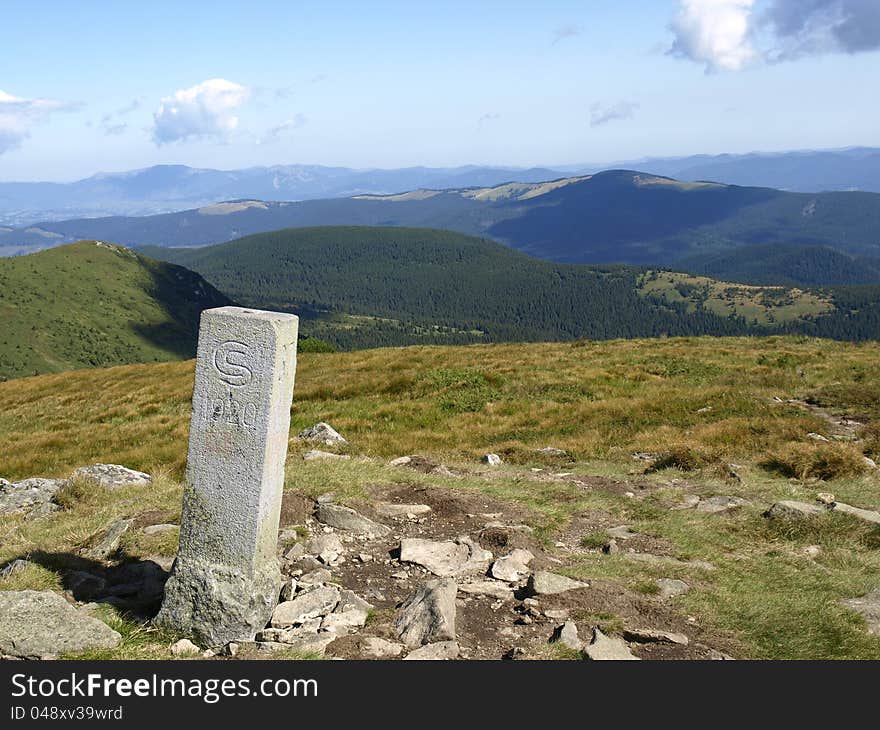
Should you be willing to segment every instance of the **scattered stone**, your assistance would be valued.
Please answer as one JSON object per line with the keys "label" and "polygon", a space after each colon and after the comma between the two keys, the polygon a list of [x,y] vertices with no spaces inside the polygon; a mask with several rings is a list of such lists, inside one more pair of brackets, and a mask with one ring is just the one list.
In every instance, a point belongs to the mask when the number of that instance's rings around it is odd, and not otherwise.
{"label": "scattered stone", "polygon": [[612,539],[602,547],[602,552],[605,554],[616,554],[620,552],[620,548],[617,544],[616,539]]}
{"label": "scattered stone", "polygon": [[686,646],[690,643],[688,638],[685,634],[664,631],[655,629],[625,629],[622,637],[628,641],[639,643],[664,643]]}
{"label": "scattered stone", "polygon": [[398,637],[410,648],[437,641],[456,639],[456,603],[457,585],[452,578],[439,578],[425,582],[414,591],[401,606],[394,623]]}
{"label": "scattered stone", "polygon": [[361,610],[367,613],[372,610],[374,606],[350,590],[346,589],[340,589],[340,601],[335,611],[341,612],[353,609]]}
{"label": "scattered stone", "polygon": [[608,528],[605,533],[617,540],[627,540],[638,536],[638,533],[632,532],[629,525],[622,525],[616,527]]}
{"label": "scattered stone", "polygon": [[710,412],[714,409],[710,406],[707,406],[697,409],[696,413],[701,414],[709,412]]}
{"label": "scattered stone", "polygon": [[562,621],[566,621],[569,617],[570,614],[568,609],[548,609],[544,611],[544,615],[548,618],[553,620]]}
{"label": "scattered stone", "polygon": [[866,621],[868,634],[880,636],[880,587],[864,596],[842,600],[841,604],[862,615]]}
{"label": "scattered stone", "polygon": [[305,548],[309,554],[316,555],[321,562],[328,564],[335,562],[346,551],[338,536],[332,533],[327,534],[320,534],[310,539],[306,544]]}
{"label": "scattered stone", "polygon": [[133,470],[120,465],[99,463],[88,466],[79,467],[71,474],[70,479],[93,482],[106,489],[113,490],[131,486],[149,486],[153,480],[149,474]]}
{"label": "scattered stone", "polygon": [[599,628],[594,628],[593,635],[591,642],[584,650],[587,657],[592,660],[638,660],[639,658],[633,655],[626,643],[621,639],[609,637],[602,633]]}
{"label": "scattered stone", "polygon": [[296,362],[298,319],[295,315],[229,306],[205,310],[201,313],[179,549],[155,624],[192,636],[208,647],[222,646],[231,641],[248,640],[268,622],[277,603],[281,578],[276,552]]}
{"label": "scattered stone", "polygon": [[153,535],[167,533],[179,530],[179,525],[164,523],[162,524],[157,524],[144,527],[142,531],[144,535],[150,536]]}
{"label": "scattered stone", "polygon": [[534,450],[534,453],[545,457],[566,458],[569,456],[567,451],[554,447],[548,446]]}
{"label": "scattered stone", "polygon": [[465,594],[474,595],[486,595],[501,600],[507,600],[513,598],[513,589],[506,584],[491,580],[466,582],[459,584],[459,590]]}
{"label": "scattered stone", "polygon": [[695,508],[698,511],[713,514],[730,511],[741,507],[748,502],[742,498],[731,496],[714,496],[707,499],[701,499]]}
{"label": "scattered stone", "polygon": [[347,440],[328,424],[324,422],[319,422],[313,426],[304,430],[297,435],[296,439],[321,443],[327,446],[342,444],[346,444]]}
{"label": "scattered stone", "polygon": [[301,543],[297,543],[290,547],[284,555],[285,559],[291,562],[297,561],[305,556],[306,552],[304,545]]}
{"label": "scattered stone", "polygon": [[671,508],[673,510],[681,510],[694,509],[701,501],[699,496],[695,495],[685,495],[679,504]]}
{"label": "scattered stone", "polygon": [[373,555],[366,553],[361,553],[357,556],[360,563],[369,563],[373,561]]}
{"label": "scattered stone", "polygon": [[339,590],[331,586],[322,586],[301,594],[292,600],[279,603],[274,610],[271,617],[270,626],[274,628],[286,628],[329,613],[336,607],[340,598]]}
{"label": "scattered stone", "polygon": [[39,659],[54,658],[61,654],[73,654],[93,649],[105,649],[117,647],[121,640],[120,634],[86,612],[78,610],[59,595],[51,591],[24,590],[20,591],[0,591],[0,655],[5,656]]}
{"label": "scattered stone", "polygon": [[456,659],[460,653],[460,647],[456,641],[452,640],[428,644],[409,653],[403,660],[449,660]]}
{"label": "scattered stone", "polygon": [[830,440],[823,435],[813,432],[809,432],[811,433],[807,433],[807,438],[817,441],[822,442],[827,442]]}
{"label": "scattered stone", "polygon": [[240,647],[240,643],[236,642],[229,642],[223,647],[222,654],[226,656],[234,657],[239,653]]}
{"label": "scattered stone", "polygon": [[822,547],[819,545],[810,545],[803,548],[801,552],[805,556],[811,558],[815,558],[819,556],[822,551]]}
{"label": "scattered stone", "polygon": [[715,661],[719,660],[724,661],[729,661],[734,660],[734,657],[715,649],[709,649],[706,656],[706,659]]}
{"label": "scattered stone", "polygon": [[827,506],[832,506],[835,502],[835,494],[822,492],[817,494],[817,501]]}
{"label": "scattered stone", "polygon": [[877,469],[878,467],[877,463],[869,457],[863,455],[863,461],[865,465],[872,469]]}
{"label": "scattered stone", "polygon": [[399,656],[404,651],[404,645],[377,637],[362,637],[359,642],[362,657],[372,659],[386,659]]}
{"label": "scattered stone", "polygon": [[553,595],[577,589],[588,588],[589,584],[571,579],[565,576],[546,571],[539,570],[534,572],[529,578],[527,587],[528,592],[532,595]]}
{"label": "scattered stone", "polygon": [[400,544],[400,561],[420,565],[439,577],[449,577],[479,570],[488,564],[492,557],[491,552],[486,551],[467,537],[461,537],[456,541],[434,541],[417,538],[404,538]]}
{"label": "scattered stone", "polygon": [[490,569],[490,575],[494,578],[512,583],[520,581],[528,572],[528,564],[534,559],[534,555],[530,551],[518,548],[513,550],[507,555],[496,560],[492,565]]}
{"label": "scattered stone", "polygon": [[672,598],[690,591],[690,585],[679,579],[661,578],[656,580],[656,585],[660,588],[659,596],[663,599]]}
{"label": "scattered stone", "polygon": [[432,512],[431,506],[421,504],[404,504],[378,503],[375,507],[377,514],[383,517],[392,518],[406,517],[411,518],[424,516]]}
{"label": "scattered stone", "polygon": [[846,514],[860,520],[874,524],[880,524],[880,512],[854,507],[844,503],[836,502],[833,507],[833,512]]}
{"label": "scattered stone", "polygon": [[34,564],[30,561],[23,559],[16,559],[0,568],[0,579],[6,578],[17,573]]}
{"label": "scattered stone", "polygon": [[189,656],[201,653],[200,648],[188,639],[184,638],[171,645],[170,649],[172,654],[175,656]]}
{"label": "scattered stone", "polygon": [[93,547],[86,552],[87,557],[98,560],[105,560],[115,553],[118,549],[122,538],[129,529],[134,520],[131,519],[120,519],[113,522],[107,529],[101,540]]}
{"label": "scattered stone", "polygon": [[481,456],[481,462],[493,467],[501,465],[503,463],[501,457],[494,453],[489,453]]}
{"label": "scattered stone", "polygon": [[11,482],[4,480],[0,480],[0,514],[10,514],[18,512],[41,512],[46,513],[59,509],[52,501],[56,494],[67,484],[67,480],[36,478],[31,478],[16,482]]}
{"label": "scattered stone", "polygon": [[285,581],[280,592],[280,601],[283,602],[292,600],[298,588],[298,581],[294,578],[290,578]]}
{"label": "scattered stone", "polygon": [[827,511],[822,507],[812,504],[790,500],[784,500],[774,503],[764,514],[764,516],[771,519],[794,520],[799,520],[811,518],[824,514]]}
{"label": "scattered stone", "polygon": [[261,651],[276,651],[280,650],[300,652],[306,654],[316,654],[320,656],[324,656],[327,646],[337,639],[336,634],[330,633],[325,633],[293,638],[288,642],[283,643],[279,642],[262,641],[256,642],[257,649]]}
{"label": "scattered stone", "polygon": [[364,626],[368,617],[368,612],[358,608],[350,608],[346,610],[329,614],[322,619],[321,626],[321,630],[342,634],[346,633],[350,630],[360,628]]}
{"label": "scattered stone", "polygon": [[576,651],[581,651],[583,647],[583,642],[579,639],[577,624],[573,621],[567,621],[555,629],[550,639],[550,643],[560,643],[565,646]]}
{"label": "scattered stone", "polygon": [[350,456],[345,454],[338,454],[317,450],[310,450],[303,455],[303,459],[306,461],[321,461],[344,460],[350,459]]}
{"label": "scattered stone", "polygon": [[303,587],[310,586],[318,586],[330,581],[332,577],[331,573],[326,569],[321,568],[302,574],[297,581],[299,586]]}
{"label": "scattered stone", "polygon": [[390,533],[391,529],[386,526],[373,521],[350,508],[333,504],[326,503],[317,505],[316,519],[321,523],[344,531],[376,537],[382,537]]}
{"label": "scattered stone", "polygon": [[524,658],[526,654],[525,650],[520,647],[513,647],[502,656],[502,660],[506,660],[510,661],[515,660],[520,660]]}

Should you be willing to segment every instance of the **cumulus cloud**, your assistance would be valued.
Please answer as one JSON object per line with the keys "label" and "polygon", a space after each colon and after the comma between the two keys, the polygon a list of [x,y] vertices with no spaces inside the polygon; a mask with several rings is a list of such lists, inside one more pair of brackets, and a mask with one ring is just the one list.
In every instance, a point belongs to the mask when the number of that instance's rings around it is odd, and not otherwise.
{"label": "cumulus cloud", "polygon": [[75,105],[48,99],[30,99],[17,97],[0,90],[0,154],[18,147],[29,136],[31,128],[43,121],[54,112],[74,109]]}
{"label": "cumulus cloud", "polygon": [[756,57],[756,52],[752,44],[751,31],[752,12],[755,0],[679,0],[679,9],[671,24],[675,39],[669,53],[705,64],[707,71],[740,70]]}
{"label": "cumulus cloud", "polygon": [[607,105],[597,102],[592,105],[590,110],[591,114],[590,122],[590,126],[595,128],[614,121],[624,120],[632,118],[640,106],[636,103],[623,100],[613,104]]}
{"label": "cumulus cloud", "polygon": [[880,3],[876,0],[769,0],[759,13],[756,0],[678,0],[678,10],[670,26],[675,38],[669,53],[704,64],[708,72],[740,70],[752,63],[759,62],[771,63],[792,60],[805,56],[832,53],[857,53],[880,49]]}
{"label": "cumulus cloud", "polygon": [[248,98],[248,89],[234,82],[219,78],[207,80],[190,88],[178,90],[175,94],[162,99],[158,109],[154,114],[153,139],[159,145],[195,138],[224,138],[236,129],[239,121],[234,111]]}

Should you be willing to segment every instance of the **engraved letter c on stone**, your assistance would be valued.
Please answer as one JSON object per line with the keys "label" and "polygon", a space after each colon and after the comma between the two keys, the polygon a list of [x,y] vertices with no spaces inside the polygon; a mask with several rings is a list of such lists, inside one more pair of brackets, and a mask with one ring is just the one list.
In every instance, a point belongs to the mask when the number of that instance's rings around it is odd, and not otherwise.
{"label": "engraved letter c on stone", "polygon": [[253,375],[251,368],[247,364],[250,354],[248,346],[240,342],[232,340],[221,343],[214,351],[213,362],[221,380],[226,384],[237,387],[244,386],[251,382]]}

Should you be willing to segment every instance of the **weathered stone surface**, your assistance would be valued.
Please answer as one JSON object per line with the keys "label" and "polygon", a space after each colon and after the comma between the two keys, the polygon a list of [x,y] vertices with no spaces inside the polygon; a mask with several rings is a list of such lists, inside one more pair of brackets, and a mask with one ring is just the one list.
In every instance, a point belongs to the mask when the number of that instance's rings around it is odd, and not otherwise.
{"label": "weathered stone surface", "polygon": [[330,586],[322,586],[298,595],[294,599],[278,604],[271,615],[270,625],[274,628],[284,628],[303,623],[307,620],[328,614],[335,608],[339,601],[340,596],[338,588]]}
{"label": "weathered stone surface", "polygon": [[390,533],[390,528],[372,520],[347,507],[328,503],[317,505],[316,519],[323,524],[345,531],[363,535],[369,535],[375,537],[381,537]]}
{"label": "weathered stone surface", "polygon": [[734,510],[747,504],[746,500],[732,496],[725,496],[719,495],[710,497],[706,499],[701,499],[695,508],[698,511],[713,514]]}
{"label": "weathered stone surface", "polygon": [[518,582],[529,573],[528,564],[534,559],[534,555],[530,551],[518,548],[513,550],[507,555],[496,560],[492,565],[490,569],[490,575],[494,578],[512,583]]}
{"label": "weathered stone surface", "polygon": [[536,454],[547,457],[564,458],[568,457],[568,454],[565,450],[554,447],[547,446],[547,447],[540,448],[535,450]]}
{"label": "weathered stone surface", "polygon": [[398,636],[408,647],[416,647],[423,644],[445,640],[455,640],[456,604],[457,585],[452,578],[439,578],[426,582],[417,588],[401,606],[394,624]]}
{"label": "weathered stone surface", "polygon": [[390,518],[407,517],[421,517],[431,513],[432,510],[430,506],[422,504],[408,504],[378,503],[375,508],[377,513],[381,516]]}
{"label": "weathered stone surface", "polygon": [[638,660],[639,658],[633,655],[626,643],[621,639],[609,637],[604,634],[596,627],[593,633],[592,641],[584,650],[587,658],[593,660],[611,660],[615,661]]}
{"label": "weathered stone surface", "polygon": [[880,587],[864,596],[842,600],[842,604],[860,614],[865,618],[867,626],[867,630],[869,634],[880,636]]}
{"label": "weathered stone surface", "polygon": [[31,658],[52,658],[65,653],[76,653],[92,649],[117,647],[122,636],[101,621],[74,607],[57,594],[50,591],[20,591],[0,591],[0,656]]}
{"label": "weathered stone surface", "polygon": [[280,651],[278,650],[299,652],[305,654],[316,654],[320,656],[324,656],[327,646],[337,639],[337,634],[325,633],[299,637],[283,643],[277,642],[257,642],[256,646],[258,650],[263,651]]}
{"label": "weathered stone surface", "polygon": [[583,642],[579,639],[577,624],[573,621],[567,621],[555,629],[553,634],[550,639],[550,643],[560,643],[565,646],[576,651],[582,650],[583,646]]}
{"label": "weathered stone surface", "polygon": [[329,570],[322,568],[321,568],[305,573],[297,580],[300,587],[316,586],[330,581],[332,576]]}
{"label": "weathered stone surface", "polygon": [[504,583],[493,580],[484,580],[480,581],[473,581],[460,583],[458,587],[461,592],[472,595],[483,595],[493,597],[500,600],[507,600],[513,598],[513,589]]}
{"label": "weathered stone surface", "polygon": [[658,643],[675,644],[685,646],[689,645],[689,640],[687,636],[683,634],[655,629],[625,629],[623,632],[623,638],[628,641],[639,643]]}
{"label": "weathered stone surface", "polygon": [[329,534],[319,534],[309,539],[305,546],[306,550],[309,554],[317,556],[323,563],[328,564],[336,561],[340,555],[344,555],[345,549],[337,535],[331,533]]}
{"label": "weathered stone surface", "polygon": [[47,511],[58,507],[51,502],[56,493],[66,485],[66,480],[35,478],[31,478],[16,482],[0,480],[0,514],[9,514],[17,512],[29,512],[48,507]]}
{"label": "weathered stone surface", "polygon": [[629,525],[622,525],[616,527],[608,528],[606,532],[611,538],[624,541],[638,536],[638,533],[632,532]]}
{"label": "weathered stone surface", "polygon": [[310,450],[303,455],[303,459],[306,461],[322,461],[345,460],[349,460],[350,456],[346,454],[338,454],[317,450]]}
{"label": "weathered stone surface", "polygon": [[351,630],[355,630],[364,626],[368,616],[368,612],[357,608],[350,608],[347,610],[339,612],[334,612],[325,616],[322,621],[321,626],[321,630],[343,634]]}
{"label": "weathered stone surface", "polygon": [[340,592],[340,599],[336,611],[341,612],[353,609],[361,610],[367,613],[372,610],[374,606],[350,590],[343,588]]}
{"label": "weathered stone surface", "polygon": [[129,486],[149,486],[152,482],[152,477],[146,473],[130,469],[120,465],[100,463],[77,468],[71,475],[70,479],[79,479],[96,483],[102,487],[111,490]]}
{"label": "weathered stone surface", "polygon": [[481,458],[481,462],[486,464],[490,466],[498,466],[502,464],[502,460],[500,456],[494,453],[488,453]]}
{"label": "weathered stone surface", "polygon": [[400,546],[400,561],[420,565],[439,577],[448,577],[478,571],[487,566],[492,557],[491,552],[484,550],[468,537],[462,536],[456,541],[434,541],[417,538],[407,538],[402,540]]}
{"label": "weathered stone surface", "polygon": [[783,500],[775,503],[764,513],[765,517],[773,519],[796,520],[811,518],[824,514],[827,510],[824,508],[813,504],[790,500]]}
{"label": "weathered stone surface", "polygon": [[565,576],[546,571],[539,570],[534,572],[529,578],[527,585],[527,591],[532,595],[552,595],[583,588],[588,588],[589,584],[571,579]]}
{"label": "weathered stone surface", "polygon": [[456,641],[444,641],[430,644],[421,647],[409,653],[403,660],[449,660],[456,659],[460,653],[460,647]]}
{"label": "weathered stone surface", "polygon": [[94,559],[102,560],[106,559],[115,553],[118,549],[122,538],[130,528],[133,521],[132,519],[120,519],[115,521],[108,527],[103,536],[97,544],[86,552],[87,556]]}
{"label": "weathered stone surface", "polygon": [[284,581],[280,593],[280,601],[282,602],[291,600],[297,591],[298,587],[298,581],[294,577]]}
{"label": "weathered stone surface", "polygon": [[188,639],[184,638],[171,645],[170,650],[173,656],[192,656],[201,653],[201,649]]}
{"label": "weathered stone surface", "polygon": [[144,535],[148,535],[148,536],[166,533],[174,532],[179,530],[179,526],[174,524],[166,523],[161,524],[157,524],[144,527],[142,531]]}
{"label": "weathered stone surface", "polygon": [[404,651],[404,645],[377,637],[362,637],[359,643],[360,653],[363,658],[372,659],[385,659],[397,657]]}
{"label": "weathered stone surface", "polygon": [[319,422],[313,426],[304,430],[297,435],[297,439],[302,440],[319,443],[328,446],[348,443],[342,436],[328,424],[324,422]]}
{"label": "weathered stone surface", "polygon": [[659,594],[662,599],[668,599],[685,593],[690,590],[690,585],[683,581],[678,579],[663,578],[655,580],[659,590]]}
{"label": "weathered stone surface", "polygon": [[846,514],[860,520],[874,524],[880,524],[880,512],[859,508],[840,502],[835,502],[833,508],[833,512]]}
{"label": "weathered stone surface", "polygon": [[196,637],[207,646],[219,646],[235,640],[250,640],[267,622],[277,602],[281,582],[276,549],[292,395],[295,374],[298,319],[292,315],[232,307],[204,310],[201,319],[179,551],[156,623]]}

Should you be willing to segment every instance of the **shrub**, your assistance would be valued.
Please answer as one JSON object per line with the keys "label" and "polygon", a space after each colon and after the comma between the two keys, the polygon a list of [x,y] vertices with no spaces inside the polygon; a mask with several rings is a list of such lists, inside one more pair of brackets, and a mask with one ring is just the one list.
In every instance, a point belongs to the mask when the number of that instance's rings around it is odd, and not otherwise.
{"label": "shrub", "polygon": [[796,442],[784,445],[760,464],[766,469],[777,472],[789,478],[830,480],[858,476],[864,473],[867,469],[863,454],[856,448],[848,444],[832,443],[809,444]]}
{"label": "shrub", "polygon": [[669,450],[662,452],[646,471],[653,472],[674,467],[685,472],[696,471],[704,468],[716,460],[715,455],[702,448],[686,444],[673,445]]}

